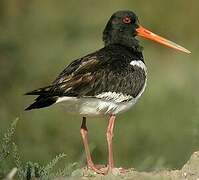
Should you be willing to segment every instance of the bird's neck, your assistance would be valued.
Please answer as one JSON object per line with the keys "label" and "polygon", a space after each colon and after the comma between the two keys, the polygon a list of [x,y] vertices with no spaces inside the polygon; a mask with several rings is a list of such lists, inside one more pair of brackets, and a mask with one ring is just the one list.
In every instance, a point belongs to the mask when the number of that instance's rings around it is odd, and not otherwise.
{"label": "bird's neck", "polygon": [[120,45],[125,46],[133,50],[133,51],[142,52],[143,49],[142,46],[139,45],[139,41],[133,37],[123,36],[117,35],[113,35],[111,36],[106,36],[108,37],[104,36],[103,39],[103,40],[105,44],[105,46],[117,44]]}

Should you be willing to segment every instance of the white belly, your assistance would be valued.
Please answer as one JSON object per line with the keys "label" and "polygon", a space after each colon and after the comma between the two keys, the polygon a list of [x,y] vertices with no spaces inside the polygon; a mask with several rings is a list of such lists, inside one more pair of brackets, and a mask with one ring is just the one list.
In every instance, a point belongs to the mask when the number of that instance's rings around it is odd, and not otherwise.
{"label": "white belly", "polygon": [[125,111],[132,107],[136,102],[137,100],[134,99],[130,101],[126,102],[115,103],[114,101],[108,101],[100,99],[94,98],[80,98],[68,97],[66,98],[68,99],[61,102],[57,102],[63,104],[64,106],[66,111],[70,113],[76,113],[87,116],[96,116],[100,115],[117,114]]}
{"label": "white belly", "polygon": [[[86,98],[66,97],[62,97],[58,99],[56,103],[60,103],[64,105],[67,112],[72,113],[76,113],[87,116],[95,116],[115,114],[121,113],[128,110],[129,109],[134,105],[141,96],[144,91],[146,85],[146,81],[145,84],[142,90],[138,95],[136,98],[133,98],[129,101],[120,102],[113,100],[108,100],[97,98],[92,98],[86,97]],[[121,96],[118,96],[119,99],[121,99]],[[110,94],[110,92],[107,93]]]}

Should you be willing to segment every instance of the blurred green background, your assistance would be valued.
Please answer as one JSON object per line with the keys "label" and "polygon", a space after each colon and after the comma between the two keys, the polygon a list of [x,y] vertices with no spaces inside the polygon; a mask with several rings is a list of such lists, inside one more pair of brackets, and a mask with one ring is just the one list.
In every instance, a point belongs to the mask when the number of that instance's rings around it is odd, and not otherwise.
{"label": "blurred green background", "polygon": [[[148,85],[143,96],[133,109],[119,116],[116,124],[114,144],[116,166],[133,167],[139,170],[146,170],[166,168],[180,168],[187,160],[193,152],[199,149],[199,60],[198,41],[199,25],[198,21],[199,17],[198,9],[199,1],[173,0],[162,1],[156,0],[148,1],[138,0],[98,1],[88,0],[84,1],[70,0],[28,0],[0,0],[0,134],[2,134],[16,116],[20,118],[18,125],[15,139],[22,157],[24,161],[38,161],[44,164],[57,154],[62,152],[66,153],[68,162],[77,162],[81,160],[84,153],[79,131],[81,117],[68,115],[60,105],[36,111],[24,112],[24,108],[32,102],[33,97],[22,96],[25,92],[48,85],[68,63],[75,59],[102,47],[102,32],[107,21],[113,12],[124,9],[134,10],[138,15],[141,24],[151,30],[180,44],[192,51],[191,55],[177,52],[145,40],[141,40],[141,44],[145,47],[144,52],[145,60],[148,67]],[[95,162],[105,164],[107,159],[105,132],[107,122],[106,118],[89,118],[88,124],[91,146]]]}

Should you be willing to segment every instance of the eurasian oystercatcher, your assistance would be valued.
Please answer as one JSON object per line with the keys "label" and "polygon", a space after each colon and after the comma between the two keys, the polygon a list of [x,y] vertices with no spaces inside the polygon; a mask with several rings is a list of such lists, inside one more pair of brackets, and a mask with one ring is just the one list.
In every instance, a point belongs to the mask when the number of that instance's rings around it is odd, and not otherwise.
{"label": "eurasian oystercatcher", "polygon": [[[146,86],[147,78],[147,71],[142,52],[142,48],[135,36],[140,36],[186,53],[190,53],[191,52],[177,44],[159,36],[142,27],[139,23],[138,18],[134,12],[130,11],[118,11],[111,16],[104,30],[103,35],[104,47],[101,49],[95,52],[73,61],[63,70],[51,85],[26,93],[26,95],[38,95],[33,104],[25,109],[28,110],[42,108],[50,106],[54,104],[62,103],[67,107],[66,110],[70,112],[79,113],[83,118],[80,130],[86,154],[88,167],[95,171],[95,172],[104,174],[111,171],[114,166],[112,148],[113,131],[116,117],[117,114],[125,111],[132,107],[142,95]],[[98,115],[108,115],[110,116],[106,134],[107,135],[108,151],[108,167],[106,172],[94,165],[90,154],[87,136],[88,131],[86,125],[86,116],[96,116]]]}

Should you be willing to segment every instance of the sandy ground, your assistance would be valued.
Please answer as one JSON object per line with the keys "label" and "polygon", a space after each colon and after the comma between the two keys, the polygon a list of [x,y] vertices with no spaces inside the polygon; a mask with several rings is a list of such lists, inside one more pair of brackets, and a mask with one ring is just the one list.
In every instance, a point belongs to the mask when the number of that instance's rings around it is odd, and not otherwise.
{"label": "sandy ground", "polygon": [[72,173],[72,177],[68,178],[58,178],[57,180],[84,180],[120,180],[118,179],[127,180],[199,180],[199,151],[194,153],[193,154],[187,163],[183,166],[181,170],[167,170],[156,172],[138,172],[134,170],[130,170],[129,172],[125,173],[119,173],[119,169],[116,168],[114,171],[114,174],[104,176],[95,174],[91,171],[87,169],[84,168],[76,170]]}

